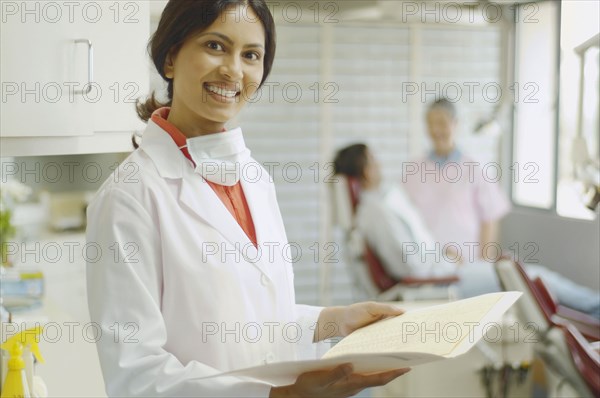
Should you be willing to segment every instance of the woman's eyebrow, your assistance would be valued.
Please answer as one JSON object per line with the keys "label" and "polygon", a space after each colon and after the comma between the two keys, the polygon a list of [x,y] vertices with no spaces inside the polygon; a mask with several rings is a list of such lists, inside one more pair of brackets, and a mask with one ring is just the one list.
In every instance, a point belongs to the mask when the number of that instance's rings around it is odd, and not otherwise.
{"label": "woman's eyebrow", "polygon": [[[213,35],[219,37],[230,45],[232,45],[235,43],[229,37],[221,33],[217,32],[206,32],[202,33],[197,36],[198,38],[204,36],[209,35]],[[254,43],[252,44],[247,44],[243,47],[259,47],[264,49],[264,47],[262,44]]]}

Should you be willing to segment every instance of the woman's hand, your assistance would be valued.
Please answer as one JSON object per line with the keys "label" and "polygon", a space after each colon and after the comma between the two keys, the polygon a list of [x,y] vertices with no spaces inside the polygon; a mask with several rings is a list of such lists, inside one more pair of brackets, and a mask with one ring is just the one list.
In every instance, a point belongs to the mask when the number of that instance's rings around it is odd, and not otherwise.
{"label": "woman's hand", "polygon": [[[349,397],[355,395],[365,388],[384,385],[396,378],[408,372],[411,368],[398,369],[391,371],[367,375],[354,374],[352,364],[343,364],[331,370],[307,372],[300,375],[294,384],[286,386],[272,388],[269,398],[290,397]],[[392,305],[373,302],[365,302],[342,307],[327,307],[322,310],[318,319],[314,337],[315,342],[328,338],[346,336],[355,330],[387,317],[402,315],[404,311]]]}
{"label": "woman's hand", "polygon": [[269,396],[270,398],[315,397],[349,397],[357,394],[362,390],[366,388],[384,385],[396,378],[410,371],[410,368],[399,369],[391,371],[368,375],[353,374],[353,368],[351,364],[344,364],[328,371],[316,371],[304,373],[300,375],[294,384],[286,386],[272,388]]}
{"label": "woman's hand", "polygon": [[355,330],[387,317],[402,315],[404,311],[392,305],[373,302],[364,302],[342,307],[328,307],[323,309],[318,319],[314,337],[315,342],[334,337],[345,337]]}

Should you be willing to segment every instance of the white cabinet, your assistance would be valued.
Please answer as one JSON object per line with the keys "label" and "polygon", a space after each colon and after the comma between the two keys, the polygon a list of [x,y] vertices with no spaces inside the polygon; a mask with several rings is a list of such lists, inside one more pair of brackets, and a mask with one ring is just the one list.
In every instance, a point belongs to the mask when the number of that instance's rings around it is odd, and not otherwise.
{"label": "white cabinet", "polygon": [[[66,2],[31,1],[0,1],[2,15],[1,34],[1,118],[0,137],[11,149],[2,148],[2,155],[44,154],[47,147],[54,154],[60,147],[64,153],[95,152],[96,145],[88,145],[96,140],[102,140],[102,151],[111,150],[110,139],[120,143],[125,136],[145,127],[135,114],[135,99],[148,95],[149,79],[149,61],[146,48],[150,32],[149,1],[88,1]],[[37,148],[29,149],[33,143]],[[36,137],[33,141],[27,137]]]}
{"label": "white cabinet", "polygon": [[106,24],[93,24],[91,34],[94,39],[94,79],[103,92],[97,106],[94,107],[94,131],[109,131],[140,130],[145,126],[137,116],[135,110],[135,102],[138,97],[147,97],[149,89],[149,66],[150,60],[147,50],[147,45],[150,34],[150,14],[148,2],[118,1],[99,1],[108,20]]}

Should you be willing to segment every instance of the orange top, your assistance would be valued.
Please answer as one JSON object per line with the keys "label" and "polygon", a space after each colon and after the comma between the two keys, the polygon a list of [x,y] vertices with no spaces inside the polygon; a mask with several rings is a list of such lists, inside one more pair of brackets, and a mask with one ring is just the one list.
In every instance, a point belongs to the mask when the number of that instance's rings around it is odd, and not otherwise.
{"label": "orange top", "polygon": [[[239,181],[234,185],[230,186],[221,185],[208,181],[207,182],[244,231],[252,243],[257,246],[256,232],[246,199]],[[170,110],[169,106],[158,109],[152,114],[151,119],[154,122],[169,134],[178,147],[185,145],[187,137],[175,126],[167,120]],[[187,147],[181,149],[182,153],[194,164]]]}

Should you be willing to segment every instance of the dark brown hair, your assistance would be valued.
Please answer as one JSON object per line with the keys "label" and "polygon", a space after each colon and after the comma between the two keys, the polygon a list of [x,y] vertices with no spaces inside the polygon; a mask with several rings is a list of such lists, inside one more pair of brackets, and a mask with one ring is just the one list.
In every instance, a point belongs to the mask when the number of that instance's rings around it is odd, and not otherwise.
{"label": "dark brown hair", "polygon": [[346,176],[360,178],[360,179],[364,178],[366,165],[368,160],[367,154],[368,148],[366,144],[358,143],[344,148],[338,151],[334,160],[334,170],[336,174],[341,174]]}
{"label": "dark brown hair", "polygon": [[[169,0],[163,12],[157,29],[150,39],[148,45],[148,51],[157,70],[161,77],[168,83],[167,90],[168,101],[164,104],[157,99],[154,92],[144,101],[138,100],[136,106],[138,115],[143,121],[148,121],[155,110],[161,107],[171,105],[173,97],[173,80],[166,77],[164,71],[165,62],[170,51],[174,56],[189,37],[209,27],[227,8],[237,5],[248,5],[255,13],[265,29],[265,54],[263,60],[264,71],[260,86],[264,83],[271,71],[276,49],[276,38],[274,21],[265,0]],[[134,148],[139,147],[132,135],[132,141]],[[244,15],[240,18],[251,18]]]}

